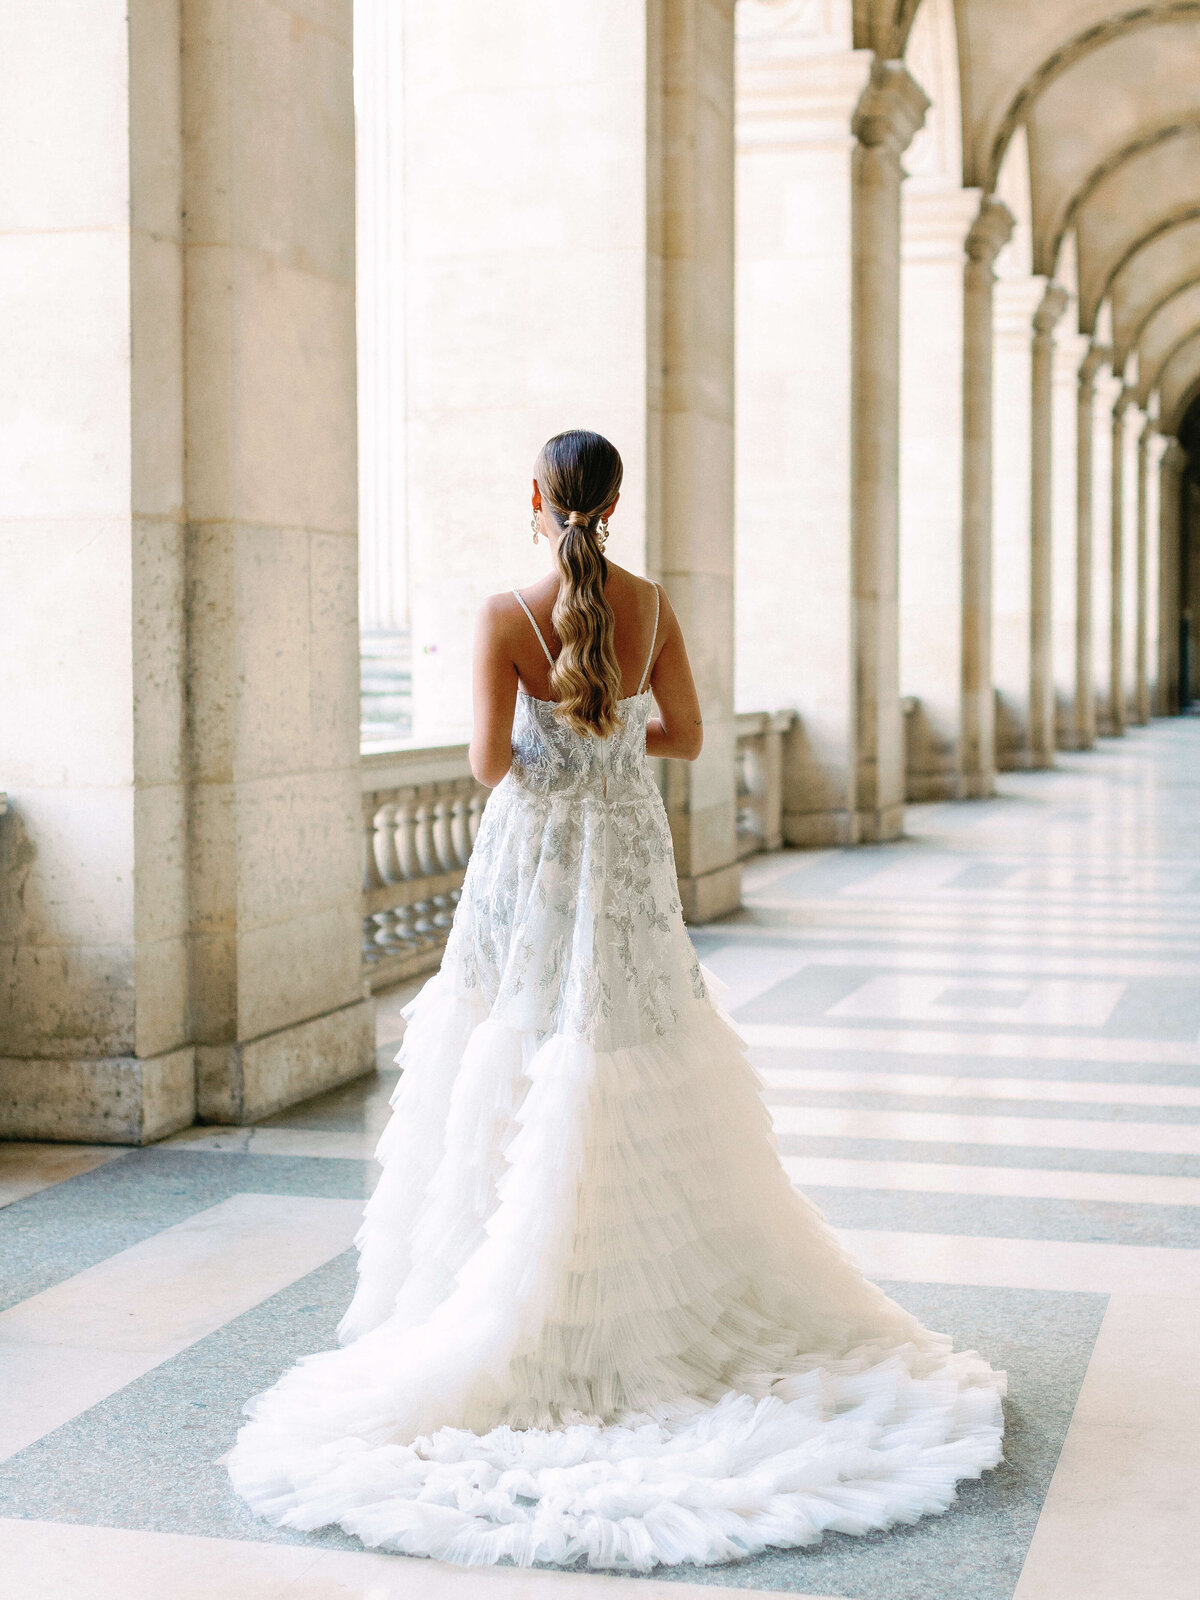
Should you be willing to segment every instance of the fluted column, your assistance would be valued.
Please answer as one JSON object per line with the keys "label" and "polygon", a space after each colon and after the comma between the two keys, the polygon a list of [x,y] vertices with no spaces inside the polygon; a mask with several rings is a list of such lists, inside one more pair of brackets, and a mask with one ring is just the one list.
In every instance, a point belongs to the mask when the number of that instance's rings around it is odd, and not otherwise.
{"label": "fluted column", "polygon": [[977,797],[992,793],[995,773],[994,709],[991,664],[991,585],[993,358],[993,305],[996,255],[1011,235],[1014,221],[1006,206],[991,196],[985,198],[968,239],[964,284],[964,351],[963,558],[962,581],[963,635],[962,692],[963,703],[962,796]]}
{"label": "fluted column", "polygon": [[855,816],[857,838],[876,841],[898,836],[903,824],[904,758],[899,683],[898,625],[900,274],[900,219],[901,157],[924,118],[929,101],[901,63],[876,61],[855,115],[854,188],[851,504],[854,681],[856,686]]}
{"label": "fluted column", "polygon": [[1053,655],[1054,435],[1054,374],[1055,330],[1070,301],[1062,285],[1047,284],[1034,316],[1031,365],[1030,488],[1031,593],[1030,668],[1030,750],[1033,767],[1044,768],[1053,765],[1056,728],[1055,684]]}

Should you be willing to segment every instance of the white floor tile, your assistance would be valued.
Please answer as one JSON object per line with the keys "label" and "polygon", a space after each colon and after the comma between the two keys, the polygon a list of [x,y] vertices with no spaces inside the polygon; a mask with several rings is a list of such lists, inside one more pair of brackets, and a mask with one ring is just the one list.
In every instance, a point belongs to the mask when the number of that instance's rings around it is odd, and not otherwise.
{"label": "white floor tile", "polygon": [[955,1145],[1005,1146],[1150,1154],[1200,1155],[1200,1124],[1165,1122],[1144,1123],[1045,1117],[1012,1117],[929,1112],[899,1112],[818,1107],[773,1105],[770,1109],[777,1134],[921,1142]]}
{"label": "white floor tile", "polygon": [[1200,1298],[1166,1290],[1138,1297],[1115,1292],[1108,1306],[1062,1451],[1015,1594],[1015,1600],[1194,1600],[1200,1589],[1200,1395],[1196,1379]]}
{"label": "white floor tile", "polygon": [[991,1031],[959,1032],[922,1028],[900,1029],[837,1027],[814,1024],[769,1024],[736,1022],[737,1030],[751,1047],[861,1051],[977,1058],[1090,1061],[1141,1064],[1154,1063],[1200,1067],[1200,1047],[1189,1042]]}
{"label": "white floor tile", "polygon": [[278,1195],[238,1194],[0,1313],[0,1367],[10,1375],[11,1385],[0,1419],[0,1460],[20,1449],[348,1248],[361,1218],[362,1202]]}
{"label": "white floor tile", "polygon": [[[0,1518],[0,1570],[20,1583],[19,1600],[235,1600],[479,1600],[494,1595],[499,1600],[608,1600],[713,1600],[714,1591],[707,1586],[614,1576],[500,1568],[461,1569],[426,1560],[297,1546]],[[792,1600],[833,1600],[816,1595],[794,1595]],[[736,1593],[753,1597],[760,1592],[738,1588]]]}
{"label": "white floor tile", "polygon": [[1054,1103],[1126,1105],[1200,1109],[1200,1086],[1020,1078],[997,1078],[791,1067],[770,1067],[758,1069],[768,1089],[783,1089],[905,1095],[916,1097],[1035,1101]]}
{"label": "white floor tile", "polygon": [[1200,1205],[1200,1178],[955,1164],[935,1162],[877,1161],[814,1157],[785,1157],[782,1165],[799,1188],[822,1186],[968,1195],[989,1195],[1123,1204]]}
{"label": "white floor tile", "polygon": [[1183,1294],[1200,1296],[1200,1251],[1194,1250],[1073,1242],[865,1230],[838,1230],[838,1236],[872,1279],[1021,1288],[1049,1291],[1144,1295]]}

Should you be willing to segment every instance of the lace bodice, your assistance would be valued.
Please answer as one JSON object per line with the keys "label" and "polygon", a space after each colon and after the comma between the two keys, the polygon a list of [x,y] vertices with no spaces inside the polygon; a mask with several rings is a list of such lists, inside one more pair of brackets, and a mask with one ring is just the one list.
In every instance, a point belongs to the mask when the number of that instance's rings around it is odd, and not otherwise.
{"label": "lace bodice", "polygon": [[536,796],[567,795],[616,803],[625,798],[643,797],[653,785],[646,758],[646,729],[653,698],[648,690],[618,702],[622,724],[607,740],[580,734],[556,717],[554,703],[519,694],[512,733],[513,765],[505,783]]}

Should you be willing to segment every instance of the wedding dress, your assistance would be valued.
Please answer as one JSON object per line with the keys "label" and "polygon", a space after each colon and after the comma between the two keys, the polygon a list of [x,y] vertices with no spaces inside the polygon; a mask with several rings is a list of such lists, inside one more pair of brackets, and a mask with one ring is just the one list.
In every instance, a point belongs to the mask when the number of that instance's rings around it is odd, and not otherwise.
{"label": "wedding dress", "polygon": [[520,693],[513,727],[513,766],[486,806],[441,968],[408,1008],[393,1115],[376,1152],[384,1170],[361,1225],[358,1289],[338,1331],[343,1348],[307,1357],[252,1403],[228,1463],[235,1488],[263,1518],[299,1529],[339,1524],[369,1546],[467,1564],[505,1560],[645,1570],[659,1564],[722,1562],[814,1542],[828,1528],[856,1535],[947,1509],[959,1478],[975,1477],[1001,1460],[1003,1374],[924,1328],[865,1278],[781,1168],[757,1080],[733,1026],[717,1007],[683,925],[668,822],[645,755],[652,649],[638,692],[620,702],[621,727],[608,739],[581,736],[556,720],[553,705]]}

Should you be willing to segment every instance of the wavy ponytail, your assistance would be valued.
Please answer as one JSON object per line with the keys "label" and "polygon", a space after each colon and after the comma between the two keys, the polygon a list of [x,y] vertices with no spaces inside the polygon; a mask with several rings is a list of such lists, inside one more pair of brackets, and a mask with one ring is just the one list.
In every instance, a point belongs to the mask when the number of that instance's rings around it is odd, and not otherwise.
{"label": "wavy ponytail", "polygon": [[550,439],[539,454],[535,475],[544,501],[563,529],[555,552],[561,580],[551,619],[562,648],[549,673],[558,718],[578,732],[606,738],[621,725],[618,709],[622,677],[614,646],[614,613],[604,593],[608,567],[602,551],[598,526],[601,515],[618,495],[624,471],[620,455],[602,435],[574,429]]}

